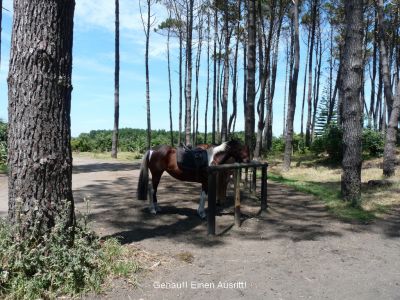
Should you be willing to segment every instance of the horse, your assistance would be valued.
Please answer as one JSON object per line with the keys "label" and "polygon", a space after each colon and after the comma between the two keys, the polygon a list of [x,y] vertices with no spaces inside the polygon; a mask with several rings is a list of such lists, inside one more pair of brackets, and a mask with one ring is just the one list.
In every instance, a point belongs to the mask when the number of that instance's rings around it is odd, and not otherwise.
{"label": "horse", "polygon": [[[137,200],[147,200],[149,175],[148,170],[150,170],[152,177],[152,198],[150,195],[150,213],[155,214],[161,210],[157,202],[157,190],[162,174],[166,172],[173,177],[179,180],[184,181],[202,183],[202,188],[199,206],[197,210],[198,215],[204,219],[206,216],[204,205],[208,191],[208,176],[206,167],[197,172],[179,168],[177,161],[177,149],[168,145],[162,145],[155,149],[146,151],[142,159],[137,190]],[[249,162],[250,158],[248,146],[244,146],[238,141],[233,140],[222,143],[218,146],[203,144],[196,146],[207,151],[208,166],[213,165],[219,165],[228,162]]]}

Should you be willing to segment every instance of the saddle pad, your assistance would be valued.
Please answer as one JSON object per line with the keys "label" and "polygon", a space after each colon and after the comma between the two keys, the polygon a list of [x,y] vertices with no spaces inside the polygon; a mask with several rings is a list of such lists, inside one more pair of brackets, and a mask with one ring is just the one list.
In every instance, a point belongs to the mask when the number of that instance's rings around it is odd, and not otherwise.
{"label": "saddle pad", "polygon": [[176,155],[178,167],[184,170],[193,171],[198,171],[208,166],[208,158],[207,151],[200,148],[190,149],[189,149],[182,147],[177,147],[177,150]]}

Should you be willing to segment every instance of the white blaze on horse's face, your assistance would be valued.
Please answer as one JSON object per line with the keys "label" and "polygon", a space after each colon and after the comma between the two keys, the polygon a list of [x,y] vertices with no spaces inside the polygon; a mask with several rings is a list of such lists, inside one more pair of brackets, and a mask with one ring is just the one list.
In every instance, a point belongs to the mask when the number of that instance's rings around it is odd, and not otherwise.
{"label": "white blaze on horse's face", "polygon": [[210,166],[214,159],[214,155],[220,152],[226,151],[227,143],[225,142],[221,144],[221,145],[207,149],[208,161],[208,165]]}

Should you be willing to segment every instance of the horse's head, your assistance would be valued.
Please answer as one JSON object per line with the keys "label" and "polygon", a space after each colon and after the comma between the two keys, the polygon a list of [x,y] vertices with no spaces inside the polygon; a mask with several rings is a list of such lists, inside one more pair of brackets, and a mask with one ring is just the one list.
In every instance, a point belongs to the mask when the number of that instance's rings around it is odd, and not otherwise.
{"label": "horse's head", "polygon": [[234,158],[236,162],[242,163],[242,162],[246,163],[250,161],[250,153],[249,148],[247,145],[243,145],[240,141],[235,140],[227,141],[227,145],[226,150],[228,154]]}

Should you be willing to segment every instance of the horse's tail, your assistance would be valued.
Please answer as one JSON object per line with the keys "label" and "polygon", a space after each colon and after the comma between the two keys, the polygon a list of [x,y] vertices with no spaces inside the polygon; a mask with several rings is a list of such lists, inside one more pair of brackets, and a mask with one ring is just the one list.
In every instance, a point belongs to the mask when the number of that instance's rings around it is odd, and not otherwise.
{"label": "horse's tail", "polygon": [[149,174],[148,169],[148,165],[150,150],[148,150],[144,155],[142,161],[140,169],[140,173],[138,182],[137,191],[137,199],[140,200],[147,200],[148,186]]}

